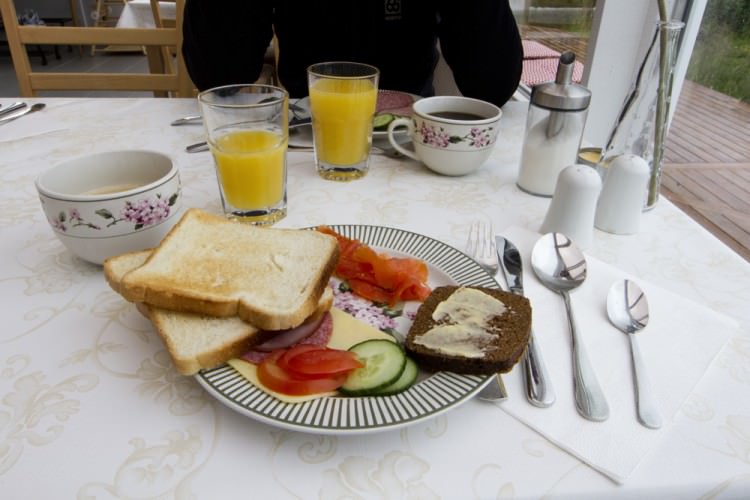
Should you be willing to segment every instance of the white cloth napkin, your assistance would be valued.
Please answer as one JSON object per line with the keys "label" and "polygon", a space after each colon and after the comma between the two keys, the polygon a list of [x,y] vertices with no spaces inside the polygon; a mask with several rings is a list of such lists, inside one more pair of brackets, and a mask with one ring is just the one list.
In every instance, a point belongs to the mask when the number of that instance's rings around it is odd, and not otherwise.
{"label": "white cloth napkin", "polygon": [[[498,406],[560,447],[618,483],[622,483],[648,453],[654,449],[668,430],[675,415],[730,336],[737,333],[739,326],[736,321],[639,278],[634,277],[587,255],[588,271],[586,281],[570,294],[578,330],[610,406],[610,418],[604,422],[590,422],[578,414],[574,403],[570,335],[562,296],[544,287],[536,277],[530,265],[531,250],[540,235],[521,228],[512,227],[501,233],[518,247],[523,259],[525,295],[530,299],[533,311],[533,330],[552,380],[557,399],[551,407],[544,409],[534,407],[526,401],[521,363],[503,378],[511,397]],[[646,329],[638,334],[639,345],[664,421],[660,430],[647,429],[637,421],[631,359],[627,337],[609,323],[606,312],[606,297],[612,283],[625,278],[632,279],[645,291],[650,307],[650,319]]]}
{"label": "white cloth napkin", "polygon": [[0,142],[6,142],[38,136],[61,130],[67,129],[67,126],[58,120],[47,115],[43,110],[5,122],[0,122]]}

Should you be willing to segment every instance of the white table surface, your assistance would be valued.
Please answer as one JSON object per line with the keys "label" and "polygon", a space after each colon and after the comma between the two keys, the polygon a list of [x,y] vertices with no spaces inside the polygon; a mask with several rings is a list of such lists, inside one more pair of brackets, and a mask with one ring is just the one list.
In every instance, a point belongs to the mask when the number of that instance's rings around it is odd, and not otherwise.
{"label": "white table surface", "polygon": [[[124,4],[116,25],[117,27],[134,28],[155,28],[155,23],[149,0],[130,0]],[[159,2],[159,7],[162,18],[175,20],[176,15],[176,8],[174,2]]]}
{"label": "white table surface", "polygon": [[[597,231],[587,254],[738,320],[742,332],[730,340],[679,412],[662,441],[621,486],[558,448],[496,406],[473,400],[437,418],[396,431],[356,436],[321,436],[280,430],[242,416],[209,397],[193,379],[177,375],[151,326],[103,282],[101,269],[73,258],[55,237],[44,218],[32,181],[51,165],[78,155],[123,148],[151,149],[170,154],[180,167],[185,204],[220,213],[219,197],[210,154],[185,154],[183,146],[203,139],[201,126],[169,127],[170,120],[198,112],[194,99],[46,99],[46,111],[0,126],[0,188],[2,192],[0,274],[4,324],[0,331],[0,487],[3,498],[440,498],[748,498],[750,492],[750,265],[664,199],[644,217],[640,234],[620,237]],[[491,220],[499,232],[510,224],[537,231],[550,200],[526,195],[515,186],[526,106],[506,104],[500,139],[490,161],[473,175],[455,179],[435,175],[416,162],[373,156],[370,174],[350,184],[325,181],[316,176],[311,153],[289,153],[289,215],[279,226],[300,227],[326,223],[375,224],[413,230],[462,249],[471,219]],[[16,99],[0,99],[4,107]]]}

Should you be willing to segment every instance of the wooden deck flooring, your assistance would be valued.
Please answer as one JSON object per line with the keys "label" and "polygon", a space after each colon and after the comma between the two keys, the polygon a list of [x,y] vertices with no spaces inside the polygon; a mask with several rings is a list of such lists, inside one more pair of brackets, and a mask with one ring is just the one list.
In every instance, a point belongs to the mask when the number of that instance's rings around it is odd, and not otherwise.
{"label": "wooden deck flooring", "polygon": [[661,193],[744,258],[750,262],[750,105],[692,82],[685,81],[668,134],[665,149],[665,165],[662,175]]}

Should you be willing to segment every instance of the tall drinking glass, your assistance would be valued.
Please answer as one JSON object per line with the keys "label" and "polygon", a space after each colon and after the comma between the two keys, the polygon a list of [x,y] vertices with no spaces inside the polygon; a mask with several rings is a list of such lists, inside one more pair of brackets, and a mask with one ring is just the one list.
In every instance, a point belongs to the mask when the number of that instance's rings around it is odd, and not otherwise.
{"label": "tall drinking glass", "polygon": [[314,139],[316,167],[320,176],[328,180],[348,181],[363,177],[368,172],[370,149],[372,138],[372,123],[376,108],[378,88],[379,70],[371,65],[348,62],[327,62],[311,65],[308,70],[309,97]]}
{"label": "tall drinking glass", "polygon": [[270,225],[285,217],[287,212],[287,168],[286,161],[288,141],[288,93],[284,90],[270,85],[249,85],[244,84],[218,87],[204,91],[198,96],[208,143],[214,158],[224,212],[228,218],[259,225]]}

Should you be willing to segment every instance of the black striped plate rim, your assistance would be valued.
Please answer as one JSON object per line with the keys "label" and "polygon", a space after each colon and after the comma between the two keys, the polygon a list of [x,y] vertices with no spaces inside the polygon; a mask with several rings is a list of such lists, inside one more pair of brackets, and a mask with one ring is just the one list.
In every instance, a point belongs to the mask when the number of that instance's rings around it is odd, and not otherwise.
{"label": "black striped plate rim", "polygon": [[[375,432],[399,428],[429,419],[456,407],[474,396],[490,379],[486,376],[465,375],[448,372],[436,372],[398,395],[375,397],[325,397],[302,403],[285,403],[267,394],[249,382],[230,366],[225,365],[198,373],[195,378],[215,398],[230,408],[256,420],[281,428],[317,434],[350,434]],[[331,228],[344,236],[357,239],[369,245],[398,252],[419,258],[446,274],[455,284],[498,288],[496,281],[475,261],[462,252],[440,241],[417,233],[395,228],[370,225],[330,225]]]}

